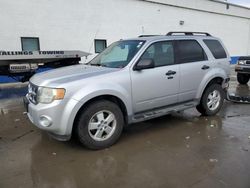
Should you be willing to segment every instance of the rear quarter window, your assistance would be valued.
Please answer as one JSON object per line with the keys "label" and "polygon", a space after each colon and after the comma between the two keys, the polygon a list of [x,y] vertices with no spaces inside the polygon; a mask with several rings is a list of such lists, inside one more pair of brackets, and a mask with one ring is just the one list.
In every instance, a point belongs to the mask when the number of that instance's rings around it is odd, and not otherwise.
{"label": "rear quarter window", "polygon": [[215,59],[220,59],[227,58],[227,55],[222,45],[218,40],[210,39],[205,39],[207,40],[203,40],[204,42],[207,46],[213,55]]}

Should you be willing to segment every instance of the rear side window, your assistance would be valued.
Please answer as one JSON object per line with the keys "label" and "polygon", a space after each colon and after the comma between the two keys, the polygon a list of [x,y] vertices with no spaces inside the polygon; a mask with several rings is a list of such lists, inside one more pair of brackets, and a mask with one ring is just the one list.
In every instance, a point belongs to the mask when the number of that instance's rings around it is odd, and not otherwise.
{"label": "rear side window", "polygon": [[227,55],[223,47],[220,42],[216,40],[211,40],[211,39],[209,40],[203,40],[204,42],[205,43],[212,53],[215,59],[218,59],[227,58]]}
{"label": "rear side window", "polygon": [[196,40],[180,40],[182,41],[178,41],[178,62],[181,63],[197,62],[207,60],[207,57],[203,49],[200,45]]}

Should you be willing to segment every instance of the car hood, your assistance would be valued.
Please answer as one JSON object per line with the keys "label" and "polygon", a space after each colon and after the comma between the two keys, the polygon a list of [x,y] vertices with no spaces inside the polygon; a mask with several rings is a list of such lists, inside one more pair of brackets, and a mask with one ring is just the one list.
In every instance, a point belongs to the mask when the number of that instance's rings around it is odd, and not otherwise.
{"label": "car hood", "polygon": [[96,76],[113,72],[118,70],[120,69],[114,68],[100,67],[96,66],[84,65],[72,65],[74,66],[65,67],[52,70],[36,74],[30,79],[30,82],[38,86],[52,86],[56,87],[60,85],[79,80]]}

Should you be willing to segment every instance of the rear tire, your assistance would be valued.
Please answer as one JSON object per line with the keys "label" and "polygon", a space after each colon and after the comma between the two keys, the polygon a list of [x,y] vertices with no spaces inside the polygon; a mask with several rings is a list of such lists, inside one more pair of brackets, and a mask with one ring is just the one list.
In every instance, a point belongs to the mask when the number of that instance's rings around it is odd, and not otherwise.
{"label": "rear tire", "polygon": [[94,102],[87,106],[87,107],[80,115],[76,124],[76,129],[79,141],[85,146],[90,149],[97,150],[106,148],[112,146],[119,138],[122,132],[124,124],[124,120],[122,112],[120,108],[115,103],[105,100],[103,100]]}
{"label": "rear tire", "polygon": [[240,84],[244,85],[248,83],[249,79],[249,75],[240,73],[237,74],[237,79]]}
{"label": "rear tire", "polygon": [[214,84],[207,87],[202,96],[200,103],[196,108],[201,114],[207,116],[211,116],[217,114],[220,110],[223,104],[225,98],[225,94],[220,84]]}

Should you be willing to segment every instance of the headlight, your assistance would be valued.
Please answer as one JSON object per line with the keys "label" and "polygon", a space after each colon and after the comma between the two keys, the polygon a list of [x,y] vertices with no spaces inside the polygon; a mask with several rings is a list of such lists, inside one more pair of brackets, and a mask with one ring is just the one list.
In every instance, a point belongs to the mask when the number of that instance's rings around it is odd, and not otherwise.
{"label": "headlight", "polygon": [[55,88],[39,87],[38,89],[38,93],[37,97],[38,103],[43,103],[47,104],[53,102],[55,100],[62,100],[64,97],[65,93],[65,89],[60,88],[60,89]]}
{"label": "headlight", "polygon": [[239,60],[238,63],[240,65],[245,65],[246,63],[246,61],[244,60]]}

